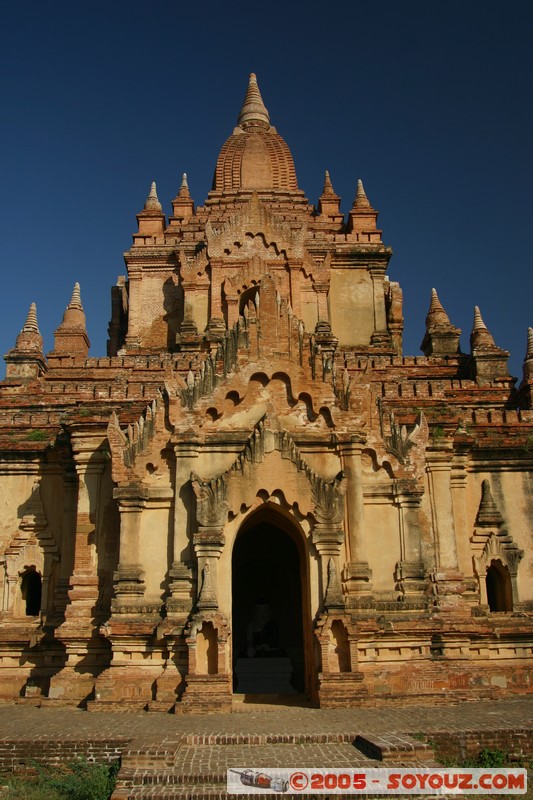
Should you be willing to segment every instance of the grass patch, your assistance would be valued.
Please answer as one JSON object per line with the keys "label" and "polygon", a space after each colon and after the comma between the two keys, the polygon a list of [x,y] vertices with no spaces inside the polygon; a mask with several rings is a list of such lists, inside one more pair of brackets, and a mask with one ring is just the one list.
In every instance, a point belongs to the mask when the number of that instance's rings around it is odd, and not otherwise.
{"label": "grass patch", "polygon": [[61,800],[109,800],[114,788],[119,767],[119,762],[115,761],[110,764],[96,764],[83,758],[61,765],[50,766],[32,762],[28,767],[28,771],[23,774],[3,773],[0,777],[0,799],[5,800]]}
{"label": "grass patch", "polygon": [[515,755],[512,759],[510,754],[498,748],[493,749],[487,748],[483,748],[477,755],[460,759],[439,756],[437,751],[436,758],[443,766],[452,768],[457,767],[482,768],[493,769],[508,767],[515,767],[524,768],[529,770],[533,769],[533,760],[528,757],[517,758]]}
{"label": "grass patch", "polygon": [[29,441],[44,441],[49,438],[48,434],[44,431],[39,429],[35,429],[28,434],[26,438]]}

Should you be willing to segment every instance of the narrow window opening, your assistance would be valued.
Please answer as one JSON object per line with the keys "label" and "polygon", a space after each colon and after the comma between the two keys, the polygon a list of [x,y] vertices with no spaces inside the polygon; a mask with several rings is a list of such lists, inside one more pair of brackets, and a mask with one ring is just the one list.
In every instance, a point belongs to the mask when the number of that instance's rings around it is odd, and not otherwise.
{"label": "narrow window opening", "polygon": [[25,601],[25,612],[26,616],[36,616],[40,614],[41,608],[42,583],[41,576],[34,567],[29,567],[22,576],[21,589],[22,596]]}

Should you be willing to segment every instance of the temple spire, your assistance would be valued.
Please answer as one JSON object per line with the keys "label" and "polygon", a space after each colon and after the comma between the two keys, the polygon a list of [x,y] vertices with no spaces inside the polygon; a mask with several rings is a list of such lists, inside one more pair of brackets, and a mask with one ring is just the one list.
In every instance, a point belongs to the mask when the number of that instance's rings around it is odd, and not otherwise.
{"label": "temple spire", "polygon": [[470,370],[472,376],[478,384],[482,385],[490,383],[495,380],[508,380],[509,376],[507,364],[509,353],[497,346],[491,334],[484,323],[479,307],[475,305],[473,326],[470,338],[471,351]]}
{"label": "temple spire", "polygon": [[194,215],[194,202],[190,195],[187,174],[183,173],[179,190],[177,195],[172,202],[173,210],[173,214],[169,221],[170,225],[169,230],[172,230],[172,226],[176,225],[180,225]]}
{"label": "temple spire", "polygon": [[357,189],[355,198],[353,203],[354,208],[371,208],[371,205],[366,194],[363,184],[362,180],[358,178],[357,185]]}
{"label": "temple spire", "polygon": [[86,319],[81,300],[80,285],[76,281],[71,299],[64,313],[62,322],[54,334],[54,349],[49,357],[68,355],[74,357],[86,358],[90,345],[86,329]]}
{"label": "temple spire", "polygon": [[15,347],[4,356],[7,365],[6,374],[7,379],[19,379],[23,381],[35,378],[44,373],[47,368],[43,353],[43,341],[38,327],[36,311],[36,304],[32,302],[24,325],[17,337]]}
{"label": "temple spire", "polygon": [[270,121],[268,112],[263,102],[261,94],[259,90],[255,73],[251,73],[245,99],[238,118],[238,125],[245,130],[250,127],[259,127],[267,130],[270,126]]}
{"label": "temple spire", "polygon": [[426,324],[427,328],[437,325],[452,325],[449,318],[439,299],[436,289],[432,287],[431,292],[431,299],[430,306],[426,320]]}
{"label": "temple spire", "polygon": [[325,170],[325,174],[323,190],[318,202],[318,209],[319,217],[322,217],[330,225],[341,227],[343,223],[343,216],[340,212],[340,202],[341,198],[335,193],[330,176],[329,171]]}
{"label": "temple spire", "polygon": [[453,355],[459,353],[459,341],[461,330],[453,326],[448,316],[439,299],[436,289],[432,287],[430,305],[428,313],[426,317],[426,331],[421,346],[422,350],[426,356],[437,355]]}
{"label": "temple spire", "polygon": [[474,312],[474,318],[471,336],[471,345],[472,349],[482,347],[496,347],[494,340],[483,320],[479,307],[475,305]]}
{"label": "temple spire", "polygon": [[144,211],[155,211],[160,212],[162,211],[162,207],[157,195],[157,190],[155,181],[152,181],[150,191],[146,200],[144,207]]}
{"label": "temple spire", "polygon": [[32,333],[40,334],[38,326],[36,311],[36,303],[31,303],[29,311],[24,325],[21,332]]}
{"label": "temple spire", "polygon": [[335,195],[335,192],[333,188],[329,172],[327,169],[325,172],[325,178],[322,193],[323,196],[330,195]]}
{"label": "temple spire", "polygon": [[190,194],[187,177],[187,173],[183,173],[182,180],[179,191],[178,196],[183,197],[189,198]]}
{"label": "temple spire", "polygon": [[347,226],[347,233],[358,241],[365,242],[381,242],[381,231],[377,229],[377,221],[378,213],[372,206],[367,196],[361,179],[358,178],[356,194],[349,215]]}

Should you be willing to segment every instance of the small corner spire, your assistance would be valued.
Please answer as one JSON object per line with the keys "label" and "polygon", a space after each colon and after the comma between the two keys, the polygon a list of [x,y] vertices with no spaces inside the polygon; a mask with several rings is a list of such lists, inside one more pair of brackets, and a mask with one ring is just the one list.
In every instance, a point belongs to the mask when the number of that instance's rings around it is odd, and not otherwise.
{"label": "small corner spire", "polygon": [[356,195],[353,203],[354,208],[371,208],[371,205],[366,194],[363,184],[362,180],[358,178]]}
{"label": "small corner spire", "polygon": [[43,340],[38,327],[36,311],[36,304],[32,302],[24,325],[16,339],[15,347],[4,356],[6,363],[6,375],[8,379],[14,378],[26,382],[43,374],[48,369],[43,354]]}
{"label": "small corner spire", "polygon": [[331,181],[330,175],[328,169],[325,172],[324,184],[322,192],[323,195],[336,195]]}
{"label": "small corner spire", "polygon": [[432,287],[431,292],[431,300],[430,305],[429,312],[442,311],[444,310],[442,305],[438,297],[436,289]]}
{"label": "small corner spire", "polygon": [[490,348],[495,349],[496,347],[494,340],[483,320],[479,307],[475,305],[474,310],[474,318],[472,331],[470,339],[472,349],[477,348]]}
{"label": "small corner spire", "polygon": [[426,327],[428,330],[437,326],[451,326],[450,320],[446,312],[439,299],[436,289],[432,287],[431,292],[431,298],[429,310],[426,319]]}
{"label": "small corner spire", "polygon": [[481,315],[480,309],[477,305],[474,308],[474,319],[472,332],[480,331],[481,330],[488,331],[486,326]]}
{"label": "small corner spire", "polygon": [[38,326],[36,310],[36,303],[32,302],[26,320],[21,332],[34,333],[41,335]]}
{"label": "small corner spire", "polygon": [[268,112],[265,106],[257,83],[257,79],[255,74],[251,73],[249,77],[249,82],[243,105],[238,118],[238,125],[245,130],[251,127],[259,127],[267,130],[270,126],[270,120]]}
{"label": "small corner spire", "polygon": [[162,212],[162,207],[159,201],[157,194],[156,182],[152,181],[149,193],[144,206],[144,210],[149,211],[155,211]]}
{"label": "small corner spire", "polygon": [[190,194],[187,177],[187,173],[183,173],[180,187],[178,195],[180,197],[185,197],[189,198]]}

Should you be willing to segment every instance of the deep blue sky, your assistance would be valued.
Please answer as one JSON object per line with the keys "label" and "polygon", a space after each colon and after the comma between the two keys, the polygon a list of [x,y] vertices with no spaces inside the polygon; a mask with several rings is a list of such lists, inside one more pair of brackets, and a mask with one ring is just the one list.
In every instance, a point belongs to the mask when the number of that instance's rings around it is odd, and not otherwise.
{"label": "deep blue sky", "polygon": [[404,353],[419,354],[431,289],[434,285],[453,323],[462,329],[462,348],[468,352],[474,305],[478,304],[497,344],[511,351],[511,373],[521,378],[528,325],[533,325],[532,280],[533,4],[528,0],[338,0],[334,3],[271,1],[263,3],[204,0],[201,4],[164,0],[16,0],[3,0],[0,45],[2,191],[0,205],[2,291],[0,295],[0,354],[12,347],[32,301],[37,303],[39,325],[48,351],[76,280],[80,281],[93,355],[104,355],[110,309],[110,287],[124,271],[122,252],[127,249],[152,179],[157,181],[159,197],[167,214],[184,170],[197,205],[205,202],[219,149],[233,129],[251,71],[255,72],[272,121],[292,149],[300,186],[316,204],[327,168],[347,214],[360,176],[370,200],[379,211],[385,242],[395,249],[388,274],[403,285],[406,322]]}

